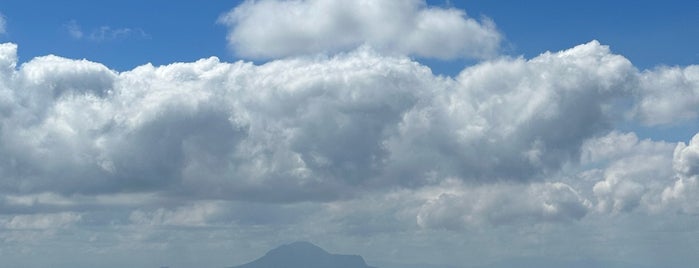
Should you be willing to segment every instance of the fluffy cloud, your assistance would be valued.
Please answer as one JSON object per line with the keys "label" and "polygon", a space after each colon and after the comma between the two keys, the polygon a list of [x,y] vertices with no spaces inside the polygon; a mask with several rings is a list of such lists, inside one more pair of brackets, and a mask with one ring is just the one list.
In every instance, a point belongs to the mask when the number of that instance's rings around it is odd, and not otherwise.
{"label": "fluffy cloud", "polygon": [[434,94],[433,101],[425,105],[421,103],[405,114],[398,130],[399,134],[387,140],[386,146],[392,154],[389,163],[392,169],[401,173],[391,175],[402,178],[417,176],[425,178],[431,173],[441,177],[454,176],[477,181],[511,180],[524,181],[536,178],[555,170],[568,161],[577,161],[580,146],[584,140],[611,128],[609,105],[613,99],[629,93],[628,85],[634,78],[634,69],[625,58],[610,53],[608,48],[594,41],[559,53],[545,53],[531,60],[517,59],[504,59],[483,63],[466,69],[455,79],[455,88]]}
{"label": "fluffy cloud", "polygon": [[[190,64],[175,64],[163,67],[144,66],[129,72],[117,74],[96,63],[69,60],[51,56],[34,59],[15,72],[16,45],[3,45],[5,68],[3,93],[9,97],[3,107],[3,156],[2,167],[4,190],[23,193],[54,191],[61,193],[103,193],[128,191],[187,191],[225,198],[275,200],[327,198],[337,196],[347,184],[357,184],[371,176],[371,154],[381,154],[379,142],[388,121],[398,122],[401,112],[411,107],[416,95],[404,85],[427,88],[426,84],[434,79],[427,69],[405,59],[384,60],[367,52],[321,62],[294,61],[275,63],[258,67],[246,63],[224,64],[213,58]],[[351,132],[362,130],[365,136]],[[324,135],[335,131],[337,136]],[[306,79],[295,79],[310,74]]]}
{"label": "fluffy cloud", "polygon": [[[246,62],[224,63],[215,58],[163,66],[145,65],[120,74],[98,63],[51,56],[35,58],[17,67],[17,45],[0,44],[0,179],[0,212],[8,217],[75,213],[80,223],[200,227],[231,223],[261,225],[292,224],[303,214],[312,222],[336,226],[341,233],[362,234],[419,228],[459,230],[473,226],[521,223],[578,221],[590,215],[615,214],[636,211],[655,211],[682,203],[692,192],[695,141],[677,147],[672,170],[672,144],[640,139],[631,133],[609,132],[623,107],[615,106],[633,98],[651,74],[637,71],[628,60],[595,41],[563,51],[547,52],[532,59],[504,58],[483,62],[467,68],[454,78],[433,75],[428,68],[403,56],[384,56],[367,47],[328,58],[295,58],[273,61],[259,66]],[[304,201],[288,208],[277,204]],[[673,187],[673,176],[680,178]],[[298,228],[314,229],[309,224]]]}
{"label": "fluffy cloud", "polygon": [[582,148],[582,164],[591,167],[579,177],[594,183],[592,187],[592,194],[596,199],[596,211],[603,213],[615,213],[628,212],[640,207],[646,210],[657,210],[660,205],[660,196],[662,189],[670,183],[673,177],[672,164],[672,150],[675,145],[671,143],[646,139],[641,141],[634,133],[621,133],[614,131],[607,135],[586,141]]}
{"label": "fluffy cloud", "polygon": [[331,53],[351,50],[364,44],[368,45],[381,52],[413,55],[421,57],[447,59],[468,57],[475,58],[482,58],[494,55],[502,38],[491,21],[486,18],[480,22],[466,16],[463,11],[451,8],[447,9],[429,6],[422,0],[343,1],[321,0],[282,1],[274,0],[263,0],[261,1],[246,1],[220,18],[220,22],[230,27],[228,36],[229,44],[238,56],[252,58],[277,58],[302,54]]}
{"label": "fluffy cloud", "polygon": [[699,209],[699,201],[696,196],[699,191],[699,134],[696,134],[687,145],[683,142],[678,144],[674,151],[673,163],[673,167],[677,175],[677,179],[675,183],[663,191],[662,196],[662,200],[673,208],[685,213],[695,214]]}
{"label": "fluffy cloud", "polygon": [[696,107],[699,107],[699,66],[693,65],[685,67],[660,67],[655,70],[650,71],[646,71],[641,74],[640,83],[639,101],[635,110],[635,115],[644,122],[649,125],[670,124],[676,124],[682,121],[688,121],[694,119],[699,115]]}
{"label": "fluffy cloud", "polygon": [[[698,135],[687,144],[654,141],[614,130],[615,120],[629,120],[618,114],[637,113],[646,94],[658,94],[651,80],[665,69],[639,72],[628,60],[595,41],[562,51],[544,53],[532,59],[502,57],[468,67],[455,77],[434,76],[427,67],[404,56],[386,56],[367,47],[329,57],[298,57],[256,65],[246,62],[224,63],[215,58],[160,66],[145,65],[120,73],[94,62],[45,55],[18,65],[16,44],[0,44],[0,217],[1,240],[15,247],[2,256],[17,256],[21,244],[40,245],[47,240],[78,244],[85,250],[119,251],[128,256],[134,249],[171,250],[171,241],[214,241],[212,233],[229,241],[265,240],[254,246],[263,248],[289,238],[310,240],[341,237],[347,241],[371,238],[440,245],[440,237],[464,236],[463,241],[489,242],[494,235],[504,241],[517,236],[520,249],[557,240],[572,232],[586,232],[581,244],[612,240],[603,233],[610,221],[656,234],[655,229],[633,225],[650,220],[668,229],[660,214],[692,222],[682,215],[696,213]],[[664,88],[670,92],[692,89],[678,76]],[[203,245],[206,250],[231,251],[220,243]],[[662,116],[660,111],[646,109],[648,117]]]}
{"label": "fluffy cloud", "polygon": [[676,211],[692,214],[696,209],[696,199],[692,197],[699,187],[694,166],[698,164],[696,146],[698,134],[689,145],[640,139],[633,133],[622,133],[613,131],[605,135],[586,140],[581,147],[580,165],[572,175],[563,173],[552,177],[545,182],[513,183],[503,182],[473,185],[454,178],[443,179],[440,184],[409,190],[394,192],[376,197],[365,197],[361,200],[342,205],[330,211],[331,216],[338,212],[350,227],[357,228],[351,224],[354,216],[364,219],[381,219],[377,222],[364,222],[362,231],[390,230],[397,231],[416,227],[406,223],[413,218],[419,228],[455,230],[476,229],[486,226],[505,226],[510,225],[580,221],[589,215],[595,219],[613,217],[622,214],[651,215],[672,215]]}
{"label": "fluffy cloud", "polygon": [[148,65],[118,74],[99,64],[50,56],[35,59],[14,70],[16,45],[4,45],[6,95],[13,101],[3,104],[2,133],[3,137],[1,170],[6,191],[25,193],[55,191],[64,194],[82,194],[159,191],[192,197],[271,201],[333,199],[349,197],[357,190],[400,186],[415,187],[431,184],[451,176],[467,181],[530,180],[577,159],[582,141],[609,128],[606,106],[616,97],[625,94],[634,69],[625,58],[610,53],[608,48],[593,42],[560,53],[547,53],[533,59],[501,59],[467,68],[455,79],[433,76],[428,68],[402,57],[383,57],[366,48],[328,59],[292,59],[256,66],[242,62],[227,64],[213,58],[158,67]]}
{"label": "fluffy cloud", "polygon": [[693,177],[699,175],[699,134],[694,136],[688,144],[682,143],[684,142],[679,143],[675,149],[674,156],[673,166],[678,175],[684,177]]}

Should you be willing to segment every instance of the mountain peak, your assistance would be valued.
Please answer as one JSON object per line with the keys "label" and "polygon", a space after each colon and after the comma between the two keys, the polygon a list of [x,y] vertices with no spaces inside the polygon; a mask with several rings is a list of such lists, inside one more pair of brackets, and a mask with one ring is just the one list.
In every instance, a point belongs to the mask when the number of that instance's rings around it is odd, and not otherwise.
{"label": "mountain peak", "polygon": [[292,254],[311,255],[331,255],[327,251],[309,242],[303,241],[298,241],[292,243],[283,245],[269,251],[266,255],[275,254],[284,254],[288,253]]}
{"label": "mountain peak", "polygon": [[260,258],[249,263],[233,267],[234,268],[374,268],[367,265],[362,257],[357,255],[352,255],[332,254],[317,246],[309,242],[299,241],[280,246],[271,250]]}

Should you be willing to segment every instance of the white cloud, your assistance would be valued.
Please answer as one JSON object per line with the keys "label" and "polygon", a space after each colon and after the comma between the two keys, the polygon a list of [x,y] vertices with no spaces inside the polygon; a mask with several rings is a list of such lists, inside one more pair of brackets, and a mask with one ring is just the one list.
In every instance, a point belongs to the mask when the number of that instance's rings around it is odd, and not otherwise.
{"label": "white cloud", "polygon": [[[598,212],[614,214],[631,211],[640,207],[647,211],[658,210],[660,203],[660,196],[662,189],[670,183],[673,177],[672,164],[672,150],[675,144],[664,142],[652,141],[648,139],[641,140],[633,133],[626,133],[612,132],[607,135],[589,140],[582,146],[582,156],[583,164],[594,168],[585,172],[581,177],[594,183],[592,187],[592,194],[596,199],[595,207]],[[598,171],[595,167],[603,168]]]}
{"label": "white cloud", "polygon": [[[576,160],[583,140],[610,127],[606,107],[614,97],[625,94],[634,70],[625,58],[610,53],[607,47],[592,42],[563,52],[544,54],[531,60],[502,59],[469,67],[456,79],[433,76],[427,67],[402,57],[383,57],[366,48],[328,59],[296,59],[272,62],[261,66],[240,62],[228,65],[213,58],[158,67],[148,65],[118,74],[99,64],[50,56],[37,58],[21,66],[19,70],[6,69],[8,94],[15,103],[8,103],[3,129],[5,160],[1,162],[8,189],[31,192],[87,193],[133,191],[168,191],[233,199],[279,201],[286,200],[332,199],[351,195],[358,189],[399,185],[410,187],[431,184],[447,177],[457,177],[467,181],[530,180],[556,170],[565,163]],[[14,59],[15,50],[8,49],[2,58]]]}
{"label": "white cloud", "polygon": [[13,73],[17,63],[17,45],[9,43],[0,44],[0,78],[5,79],[9,79],[5,76],[11,75]]}
{"label": "white cloud", "polygon": [[[500,58],[468,67],[455,78],[434,76],[428,68],[404,56],[383,56],[368,47],[326,58],[297,58],[274,61],[258,66],[246,62],[224,63],[215,58],[163,66],[146,65],[119,74],[98,63],[51,56],[35,58],[17,68],[16,44],[0,44],[0,135],[1,213],[80,213],[83,223],[145,226],[204,227],[224,222],[257,225],[292,224],[302,213],[317,222],[337,224],[338,232],[358,234],[423,229],[463,230],[473,226],[574,222],[595,212],[595,216],[640,211],[656,211],[688,194],[678,189],[692,182],[691,156],[676,156],[675,171],[671,168],[673,144],[640,139],[631,133],[611,132],[619,101],[631,99],[643,76],[624,58],[595,41],[560,52],[548,52],[532,59]],[[235,202],[269,203],[269,207],[257,207],[281,217],[266,217]],[[576,180],[560,175],[572,166],[583,174]],[[292,201],[309,201],[307,205],[290,208],[274,207]],[[108,221],[92,214],[109,207]],[[684,178],[671,189],[674,173]]]}
{"label": "white cloud", "polygon": [[579,149],[584,140],[611,128],[609,107],[614,99],[630,93],[628,84],[633,82],[634,70],[626,58],[610,53],[608,47],[592,42],[561,52],[543,54],[531,60],[517,59],[501,59],[480,64],[467,68],[456,78],[454,88],[435,93],[431,102],[421,102],[403,116],[396,135],[388,138],[384,143],[390,154],[387,162],[391,167],[390,171],[403,172],[391,175],[402,180],[418,177],[427,178],[429,173],[434,172],[442,177],[457,176],[468,180],[485,181],[510,180],[524,181],[538,178],[550,171],[556,171],[562,165],[570,161],[576,162],[579,155]]}
{"label": "white cloud", "polygon": [[635,109],[635,116],[648,125],[675,124],[696,119],[699,113],[696,107],[699,107],[699,65],[692,65],[685,67],[660,67],[654,70],[641,73],[639,96],[640,100]]}
{"label": "white cloud", "polygon": [[673,166],[675,170],[680,176],[685,177],[690,177],[699,175],[699,135],[695,135],[690,141],[688,145],[683,142],[679,143],[675,149],[674,156]]}
{"label": "white cloud", "polygon": [[673,185],[665,189],[662,194],[662,201],[671,208],[685,213],[696,214],[699,210],[699,199],[696,197],[699,192],[699,133],[690,140],[689,145],[681,141],[674,150],[673,167],[677,175],[677,179]]}
{"label": "white cloud", "polygon": [[[532,59],[500,58],[469,66],[456,77],[436,77],[428,68],[404,56],[386,56],[367,47],[325,58],[298,57],[257,65],[247,62],[226,63],[214,58],[162,66],[145,65],[120,74],[99,63],[51,56],[39,57],[17,66],[17,45],[0,43],[0,227],[8,230],[0,240],[87,244],[86,249],[107,251],[140,248],[167,249],[181,241],[207,241],[207,249],[229,250],[221,244],[257,238],[271,245],[286,239],[341,237],[345,241],[368,240],[443,245],[441,238],[460,236],[477,250],[486,242],[523,249],[545,244],[553,250],[562,236],[588,246],[612,240],[605,231],[655,231],[639,222],[665,226],[670,222],[697,211],[697,136],[687,144],[674,145],[612,130],[619,113],[638,111],[633,101],[643,100],[650,79],[661,75],[638,71],[628,60],[595,41],[562,51],[545,53]],[[683,77],[666,78],[669,92],[684,88]],[[618,222],[639,224],[626,229]]]}
{"label": "white cloud", "polygon": [[466,16],[464,11],[451,8],[447,9],[429,6],[422,0],[344,1],[319,0],[281,1],[275,0],[246,1],[220,18],[220,22],[230,27],[228,37],[229,44],[238,56],[249,58],[278,58],[303,54],[332,53],[351,50],[362,45],[368,45],[383,53],[394,53],[412,55],[420,57],[445,59],[462,58],[483,58],[495,55],[502,37],[490,19],[484,19],[480,22]]}

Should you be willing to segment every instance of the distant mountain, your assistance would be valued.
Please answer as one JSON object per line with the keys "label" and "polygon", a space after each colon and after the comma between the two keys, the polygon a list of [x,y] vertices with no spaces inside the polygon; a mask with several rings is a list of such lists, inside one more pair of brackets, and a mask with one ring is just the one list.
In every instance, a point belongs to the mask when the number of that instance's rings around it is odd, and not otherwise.
{"label": "distant mountain", "polygon": [[[384,268],[474,268],[470,266],[445,265],[447,264],[422,263],[405,263],[389,262],[383,261],[385,262],[378,262],[376,263],[379,267]],[[515,267],[518,268],[520,267]]]}
{"label": "distant mountain", "polygon": [[233,268],[375,268],[367,265],[362,257],[357,255],[350,255],[332,254],[315,245],[308,242],[294,242],[294,243],[283,245],[271,250],[258,259],[246,264],[232,267]]}

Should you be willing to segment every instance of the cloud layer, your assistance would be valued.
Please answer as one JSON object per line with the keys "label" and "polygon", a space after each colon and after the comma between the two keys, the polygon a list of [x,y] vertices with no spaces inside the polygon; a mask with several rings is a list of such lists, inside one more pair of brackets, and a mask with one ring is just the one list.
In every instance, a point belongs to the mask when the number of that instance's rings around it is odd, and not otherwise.
{"label": "cloud layer", "polygon": [[230,46],[239,57],[261,59],[277,58],[297,55],[323,53],[333,54],[342,51],[348,51],[363,45],[369,45],[383,54],[394,53],[429,58],[449,59],[460,58],[482,58],[495,56],[502,38],[492,21],[485,19],[479,22],[469,17],[461,10],[428,6],[423,0],[398,1],[394,0],[378,1],[347,1],[340,3],[330,0],[313,0],[291,1],[265,0],[261,1],[246,1],[221,17],[219,21],[229,27],[228,41]]}
{"label": "cloud layer", "polygon": [[[669,214],[674,220],[696,212],[698,135],[686,144],[641,139],[634,133],[614,130],[618,123],[674,124],[670,118],[693,119],[689,103],[666,109],[653,108],[649,99],[687,101],[687,94],[698,91],[692,79],[696,66],[639,71],[627,59],[594,40],[564,51],[544,53],[531,59],[502,57],[467,67],[456,77],[435,76],[427,67],[404,56],[386,56],[366,46],[330,57],[296,57],[257,65],[247,62],[226,63],[214,58],[162,66],[145,65],[120,73],[94,62],[45,55],[19,65],[16,44],[0,44],[0,229],[7,231],[0,238],[7,243],[35,243],[59,237],[67,230],[81,230],[81,235],[129,248],[162,246],[167,228],[239,228],[238,238],[276,230],[295,237],[360,236],[428,232],[451,234],[516,226],[538,234],[553,234],[546,228],[597,228],[598,221],[632,218],[657,221]],[[132,235],[93,233],[90,228],[134,228]]]}
{"label": "cloud layer", "polygon": [[[429,69],[404,57],[386,57],[366,48],[327,59],[289,59],[256,66],[246,62],[224,63],[215,58],[157,67],[147,65],[119,74],[98,63],[50,56],[36,58],[16,68],[16,45],[6,43],[0,47],[2,110],[2,185],[5,193],[26,194],[53,192],[61,195],[80,194],[84,195],[153,192],[195,199],[207,198],[270,202],[343,199],[368,190],[438,186],[444,179],[455,178],[469,184],[520,183],[547,181],[565,166],[578,163],[586,141],[612,130],[620,99],[633,97],[637,85],[651,91],[656,81],[650,71],[639,73],[628,61],[595,41],[562,52],[546,53],[530,60],[503,58],[468,67],[456,78],[433,76]],[[608,180],[595,186],[595,194],[611,192],[619,173],[608,170]],[[598,157],[597,149],[586,149],[590,158]],[[685,178],[691,167],[678,169]],[[691,85],[673,88],[678,91],[692,89]],[[633,169],[619,164],[622,171]],[[693,66],[682,71],[691,73]]]}
{"label": "cloud layer", "polygon": [[569,161],[576,162],[582,141],[611,128],[607,107],[614,98],[628,93],[636,72],[626,59],[609,53],[609,49],[594,42],[558,53],[548,53],[531,60],[503,59],[470,67],[454,79],[433,76],[427,68],[405,58],[384,57],[365,49],[325,60],[294,59],[257,66],[241,62],[230,64],[211,58],[192,63],[155,67],[147,65],[118,74],[97,63],[48,56],[34,59],[15,70],[15,45],[2,45],[7,68],[3,75],[9,103],[3,103],[3,163],[4,189],[24,193],[56,191],[62,194],[83,194],[156,191],[230,199],[280,201],[285,200],[338,199],[359,190],[394,186],[419,187],[452,176],[471,182],[518,181],[539,180]]}

